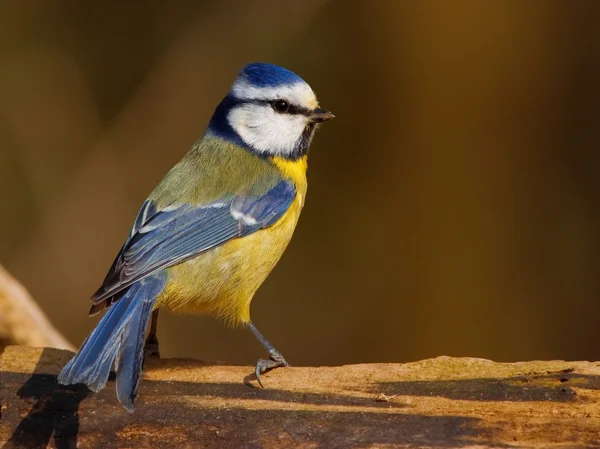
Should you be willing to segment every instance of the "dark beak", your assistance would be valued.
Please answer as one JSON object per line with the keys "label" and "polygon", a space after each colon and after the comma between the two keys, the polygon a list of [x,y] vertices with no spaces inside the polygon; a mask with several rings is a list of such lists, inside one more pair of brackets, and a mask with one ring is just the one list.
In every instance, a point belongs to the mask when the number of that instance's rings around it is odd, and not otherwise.
{"label": "dark beak", "polygon": [[310,117],[313,123],[320,123],[331,119],[335,117],[334,114],[323,109],[318,108],[316,109],[310,113]]}

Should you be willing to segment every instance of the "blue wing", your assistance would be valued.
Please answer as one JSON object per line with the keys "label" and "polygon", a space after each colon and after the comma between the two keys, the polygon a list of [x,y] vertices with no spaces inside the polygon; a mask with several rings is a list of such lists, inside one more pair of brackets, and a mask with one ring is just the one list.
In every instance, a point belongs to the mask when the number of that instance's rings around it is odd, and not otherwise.
{"label": "blue wing", "polygon": [[145,202],[136,219],[130,235],[113,264],[103,284],[92,298],[94,305],[89,313],[95,313],[119,298],[119,293],[141,279],[157,271],[180,263],[197,256],[232,239],[242,237],[269,226],[276,222],[287,210],[295,198],[296,192],[294,185],[288,181],[281,181],[265,194],[259,197],[240,195],[198,206],[193,206],[188,204],[172,205],[159,211],[151,199]]}

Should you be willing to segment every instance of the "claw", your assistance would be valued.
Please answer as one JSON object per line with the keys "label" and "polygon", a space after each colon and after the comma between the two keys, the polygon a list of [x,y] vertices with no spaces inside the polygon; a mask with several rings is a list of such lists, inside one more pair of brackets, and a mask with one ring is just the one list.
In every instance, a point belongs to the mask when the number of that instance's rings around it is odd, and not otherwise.
{"label": "claw", "polygon": [[264,388],[264,386],[261,380],[261,375],[280,367],[286,367],[290,366],[286,360],[277,352],[272,352],[270,359],[260,359],[257,363],[255,369],[255,375],[258,382],[261,387]]}
{"label": "claw", "polygon": [[264,388],[264,387],[261,381],[261,375],[279,367],[285,367],[290,366],[280,353],[270,344],[258,330],[250,320],[247,324],[248,327],[256,337],[268,351],[270,355],[270,359],[261,359],[256,363],[255,374],[256,378],[260,386]]}
{"label": "claw", "polygon": [[262,362],[266,361],[262,359],[258,361],[255,370],[255,375],[259,385],[262,387],[260,388],[264,388],[264,386],[261,380],[261,371],[263,368],[261,362]]}

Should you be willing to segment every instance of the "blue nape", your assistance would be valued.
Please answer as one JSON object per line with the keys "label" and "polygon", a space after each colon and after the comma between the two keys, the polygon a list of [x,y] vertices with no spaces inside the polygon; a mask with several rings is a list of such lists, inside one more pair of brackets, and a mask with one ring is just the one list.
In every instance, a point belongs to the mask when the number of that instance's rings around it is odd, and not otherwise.
{"label": "blue nape", "polygon": [[232,95],[227,95],[216,108],[206,130],[219,137],[244,148],[252,149],[249,145],[245,143],[241,137],[235,131],[229,122],[227,117],[229,113],[235,106],[240,104],[242,101],[235,99]]}
{"label": "blue nape", "polygon": [[263,63],[251,63],[243,68],[238,77],[246,80],[252,85],[258,87],[277,87],[283,85],[287,85],[306,82],[304,80],[294,73],[282,67],[273,64]]}

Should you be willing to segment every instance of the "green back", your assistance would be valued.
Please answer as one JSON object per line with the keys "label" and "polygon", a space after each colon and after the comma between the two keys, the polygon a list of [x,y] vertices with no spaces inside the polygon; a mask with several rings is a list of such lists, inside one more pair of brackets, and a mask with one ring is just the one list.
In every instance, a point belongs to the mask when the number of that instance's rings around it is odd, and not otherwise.
{"label": "green back", "polygon": [[243,148],[215,137],[203,137],[192,148],[181,161],[170,170],[148,198],[156,202],[159,207],[165,207],[174,203],[179,204],[184,203],[196,205],[200,205],[231,197],[242,192],[254,196],[259,196],[264,194],[283,179],[279,171],[269,160],[260,157]]}

